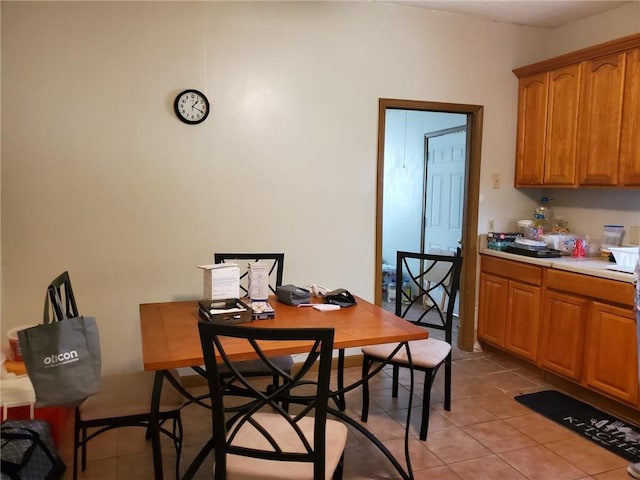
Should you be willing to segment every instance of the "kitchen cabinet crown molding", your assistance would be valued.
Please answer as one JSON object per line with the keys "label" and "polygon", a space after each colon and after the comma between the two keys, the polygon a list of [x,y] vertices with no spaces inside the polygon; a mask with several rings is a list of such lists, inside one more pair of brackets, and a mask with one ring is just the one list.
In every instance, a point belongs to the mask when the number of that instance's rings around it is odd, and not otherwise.
{"label": "kitchen cabinet crown molding", "polygon": [[555,57],[521,67],[512,70],[516,77],[521,78],[534,75],[599,57],[617,53],[632,49],[640,46],[640,33],[623,37],[614,40],[588,47]]}

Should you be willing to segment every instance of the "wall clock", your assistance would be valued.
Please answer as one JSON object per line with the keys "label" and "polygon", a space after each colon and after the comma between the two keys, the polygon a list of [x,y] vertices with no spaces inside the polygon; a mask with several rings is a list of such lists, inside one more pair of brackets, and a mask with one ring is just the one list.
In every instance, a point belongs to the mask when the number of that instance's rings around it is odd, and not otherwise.
{"label": "wall clock", "polygon": [[188,89],[179,93],[176,97],[174,103],[174,110],[179,119],[185,123],[193,125],[202,123],[207,117],[210,111],[210,105],[206,96],[200,91],[192,89]]}

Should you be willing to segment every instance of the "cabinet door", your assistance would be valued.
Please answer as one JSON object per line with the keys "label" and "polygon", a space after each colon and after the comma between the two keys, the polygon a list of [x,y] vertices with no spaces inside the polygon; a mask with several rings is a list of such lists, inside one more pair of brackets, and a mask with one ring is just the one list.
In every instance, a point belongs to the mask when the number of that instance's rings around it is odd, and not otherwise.
{"label": "cabinet door", "polygon": [[533,361],[537,361],[537,352],[539,317],[541,291],[540,287],[523,284],[518,282],[510,281],[509,288],[507,314],[508,321],[506,327],[505,344],[505,348],[511,352]]}
{"label": "cabinet door", "polygon": [[618,180],[623,91],[626,55],[624,52],[585,62],[581,91],[581,104],[578,122],[578,158],[580,158],[579,177],[579,185],[617,186]]}
{"label": "cabinet door", "polygon": [[478,338],[482,340],[497,346],[504,347],[505,331],[507,316],[508,280],[491,274],[481,273],[480,278],[480,290],[478,324]]}
{"label": "cabinet door", "polygon": [[638,139],[640,139],[640,47],[627,53],[623,103],[623,112],[620,151],[620,173],[619,186],[640,186],[640,148],[638,148]]}
{"label": "cabinet door", "polygon": [[587,299],[547,290],[544,300],[541,328],[539,360],[541,366],[570,379],[580,381],[582,376],[583,356],[583,346],[586,320],[587,316]]}
{"label": "cabinet door", "polygon": [[542,185],[544,178],[544,160],[547,110],[548,74],[544,73],[519,79],[517,140],[516,161],[516,176],[515,181],[516,187],[521,186]]}
{"label": "cabinet door", "polygon": [[545,185],[563,185],[570,186],[576,184],[576,149],[578,118],[578,108],[580,97],[580,87],[582,64],[576,64],[554,70],[549,73],[548,112],[546,123],[546,136],[544,181]]}
{"label": "cabinet door", "polygon": [[632,309],[620,308],[597,302],[593,302],[590,308],[587,326],[585,361],[585,382],[587,386],[598,390],[613,397],[634,405],[637,401],[638,379],[636,325]]}

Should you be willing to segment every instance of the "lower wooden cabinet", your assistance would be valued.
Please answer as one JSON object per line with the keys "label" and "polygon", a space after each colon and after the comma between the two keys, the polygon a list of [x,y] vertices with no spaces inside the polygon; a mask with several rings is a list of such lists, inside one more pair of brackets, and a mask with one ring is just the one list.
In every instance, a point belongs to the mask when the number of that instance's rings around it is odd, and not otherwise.
{"label": "lower wooden cabinet", "polygon": [[560,375],[579,382],[582,376],[583,354],[583,349],[588,303],[586,299],[571,295],[551,291],[547,291],[545,295],[541,326],[539,363],[542,367]]}
{"label": "lower wooden cabinet", "polygon": [[540,310],[541,287],[530,285],[510,280],[509,285],[507,314],[509,319],[506,325],[505,340],[505,349],[529,360],[536,361],[538,352],[538,333]]}
{"label": "lower wooden cabinet", "polygon": [[479,311],[478,309],[478,339],[537,364],[542,369],[563,377],[592,390],[638,409],[640,400],[638,382],[636,322],[633,307],[633,284],[574,273],[486,255],[481,255]]}
{"label": "lower wooden cabinet", "polygon": [[482,272],[480,275],[480,290],[478,330],[478,338],[499,347],[504,347],[504,343],[507,319],[507,307],[508,287],[509,281],[505,278]]}
{"label": "lower wooden cabinet", "polygon": [[480,279],[480,302],[478,324],[478,338],[531,361],[537,361],[538,332],[540,309],[542,268],[502,259],[483,256]]}
{"label": "lower wooden cabinet", "polygon": [[585,351],[584,361],[585,365],[584,383],[589,387],[630,404],[636,404],[638,400],[638,379],[636,326],[634,313],[631,309],[617,307],[594,301],[590,305],[586,328]]}

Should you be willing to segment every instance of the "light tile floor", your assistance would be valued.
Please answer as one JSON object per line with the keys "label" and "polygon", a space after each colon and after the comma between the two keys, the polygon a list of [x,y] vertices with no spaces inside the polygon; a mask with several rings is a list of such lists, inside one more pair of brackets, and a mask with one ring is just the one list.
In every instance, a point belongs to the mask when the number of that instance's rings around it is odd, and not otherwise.
{"label": "light tile floor", "polygon": [[[545,480],[596,479],[600,480],[629,479],[626,469],[628,462],[520,405],[513,398],[516,394],[551,388],[541,376],[498,354],[462,352],[454,349],[452,407],[450,412],[443,409],[443,370],[439,374],[433,389],[429,432],[427,442],[417,439],[419,424],[419,404],[412,409],[410,452],[416,480],[460,480],[503,480],[520,479]],[[79,479],[102,480],[153,479],[151,447],[141,428],[125,428],[108,432],[90,442],[87,470],[79,475]],[[374,380],[368,426],[388,448],[402,456],[404,427],[407,411],[408,390],[402,388],[398,399],[391,398],[391,377],[385,370]],[[389,479],[400,478],[388,461],[358,433],[351,431],[345,454],[345,479]],[[190,461],[210,434],[210,421],[208,412],[192,404],[184,409],[183,417],[185,433],[184,461]],[[163,449],[165,479],[173,478],[175,454],[168,440]],[[71,431],[64,436],[60,450],[68,466],[64,479],[70,479],[72,462]],[[359,419],[361,397],[359,389],[348,394],[348,414]],[[207,461],[197,479],[212,478],[211,462]],[[347,379],[360,378],[360,367],[349,367],[346,372]]]}

